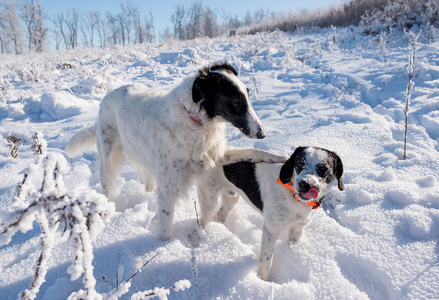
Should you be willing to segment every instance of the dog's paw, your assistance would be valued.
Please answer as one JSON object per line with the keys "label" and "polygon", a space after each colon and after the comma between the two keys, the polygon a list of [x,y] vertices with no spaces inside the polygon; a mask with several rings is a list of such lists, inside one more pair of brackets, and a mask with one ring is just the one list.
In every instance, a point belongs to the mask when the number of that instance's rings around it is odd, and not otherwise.
{"label": "dog's paw", "polygon": [[197,218],[197,223],[198,227],[203,229],[205,228],[207,224],[205,220],[203,218],[199,218],[198,220]]}
{"label": "dog's paw", "polygon": [[266,268],[261,265],[259,268],[258,272],[257,274],[260,279],[266,281],[268,281],[270,271],[271,270]]}
{"label": "dog's paw", "polygon": [[159,218],[156,214],[152,219],[148,227],[154,237],[163,241],[168,241],[172,238],[166,232],[166,231],[161,228],[160,227],[159,222]]}

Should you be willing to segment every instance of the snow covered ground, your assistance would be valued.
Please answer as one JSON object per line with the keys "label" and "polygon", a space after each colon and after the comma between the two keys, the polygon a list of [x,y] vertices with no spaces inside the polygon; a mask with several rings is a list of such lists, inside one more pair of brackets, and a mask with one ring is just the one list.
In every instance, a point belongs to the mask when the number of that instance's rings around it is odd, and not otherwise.
{"label": "snow covered ground", "polygon": [[[182,291],[170,290],[170,299],[439,299],[439,293],[439,51],[439,43],[417,43],[408,124],[407,159],[403,161],[404,111],[408,79],[407,68],[409,54],[413,52],[410,33],[384,41],[358,35],[348,30],[329,30],[297,35],[278,33],[139,46],[46,53],[37,55],[0,57],[0,208],[8,214],[19,184],[29,166],[35,165],[34,134],[44,139],[43,152],[65,157],[67,164],[63,179],[66,191],[101,192],[95,153],[89,153],[73,159],[66,156],[63,151],[68,140],[78,129],[95,121],[100,99],[109,91],[125,83],[137,82],[152,87],[171,88],[180,82],[183,77],[214,61],[228,61],[238,69],[241,78],[251,90],[252,103],[266,130],[267,138],[252,141],[230,126],[227,133],[230,146],[252,147],[288,155],[299,145],[321,146],[337,152],[343,160],[345,191],[333,190],[305,230],[301,242],[290,248],[286,236],[277,243],[270,282],[264,282],[257,277],[258,257],[263,219],[259,214],[242,200],[225,224],[211,223],[204,230],[197,227],[194,205],[197,192],[178,204],[174,225],[174,238],[168,243],[153,238],[148,226],[156,210],[156,194],[145,193],[135,168],[127,164],[117,180],[115,211],[93,240],[93,266],[97,292],[106,293],[115,288],[116,283],[127,279],[159,252],[131,281],[130,291],[121,298],[126,299],[135,293],[161,287],[168,288],[183,280],[189,280],[191,287]],[[11,242],[0,247],[0,299],[14,299],[31,284],[40,250],[40,228],[35,221],[32,230],[16,233]],[[60,227],[55,238],[45,280],[36,299],[66,299],[71,293],[84,288],[82,277],[71,282],[67,271],[75,254]],[[17,158],[11,157],[10,135],[20,139]],[[34,181],[42,180],[43,172],[41,165],[34,169]]]}

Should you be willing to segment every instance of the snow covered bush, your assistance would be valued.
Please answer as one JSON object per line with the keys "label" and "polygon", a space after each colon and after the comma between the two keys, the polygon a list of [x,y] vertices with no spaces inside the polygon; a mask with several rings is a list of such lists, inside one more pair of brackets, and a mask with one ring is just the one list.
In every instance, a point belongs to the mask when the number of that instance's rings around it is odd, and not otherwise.
{"label": "snow covered bush", "polygon": [[[50,257],[52,249],[57,245],[56,241],[57,229],[61,226],[65,227],[63,234],[68,235],[68,240],[75,252],[72,264],[67,270],[73,280],[77,279],[84,273],[83,281],[85,290],[82,294],[91,299],[96,298],[97,294],[95,289],[96,281],[93,274],[93,267],[92,262],[93,258],[92,241],[103,226],[104,222],[108,220],[114,211],[114,203],[109,202],[104,196],[92,190],[70,192],[65,189],[63,182],[63,176],[67,163],[62,155],[50,153],[40,157],[37,163],[29,167],[17,189],[16,195],[12,206],[0,215],[1,222],[0,229],[0,246],[10,243],[13,236],[19,231],[24,233],[32,229],[34,221],[37,221],[41,229],[41,251],[30,288],[20,294],[21,299],[34,299],[44,281],[48,269],[47,262]],[[35,153],[43,153],[44,141],[35,133]]]}
{"label": "snow covered bush", "polygon": [[419,0],[396,0],[394,1],[389,1],[387,5],[382,9],[375,9],[371,11],[367,11],[362,17],[359,26],[365,34],[378,34],[384,32],[390,33],[391,31],[395,29],[401,32],[405,30],[413,28],[415,26],[439,26],[439,0],[417,1]]}
{"label": "snow covered bush", "polygon": [[[30,288],[20,293],[19,299],[35,299],[45,279],[48,269],[48,261],[54,248],[59,245],[60,234],[67,237],[68,244],[73,248],[74,253],[71,265],[66,269],[72,281],[79,279],[82,275],[84,288],[70,294],[69,299],[117,299],[128,292],[131,286],[131,279],[139,273],[159,252],[149,260],[134,274],[107,294],[99,294],[96,290],[96,279],[93,273],[93,247],[92,242],[103,227],[105,222],[109,220],[115,210],[114,202],[109,202],[105,196],[90,189],[79,191],[67,191],[63,183],[63,175],[66,169],[67,163],[62,155],[53,153],[46,153],[47,144],[40,133],[36,132],[33,137],[34,141],[33,149],[38,156],[36,164],[32,164],[24,174],[22,182],[18,186],[12,206],[4,211],[0,212],[0,246],[9,244],[15,234],[19,231],[26,233],[34,227],[34,220],[38,223],[41,230],[41,239],[40,243],[41,251],[37,261],[34,276],[31,283]],[[192,285],[186,279],[175,283],[171,288],[157,288],[135,294],[133,299],[143,299],[155,297],[166,300],[171,290],[180,291],[187,289]],[[59,232],[60,226],[63,232]]]}

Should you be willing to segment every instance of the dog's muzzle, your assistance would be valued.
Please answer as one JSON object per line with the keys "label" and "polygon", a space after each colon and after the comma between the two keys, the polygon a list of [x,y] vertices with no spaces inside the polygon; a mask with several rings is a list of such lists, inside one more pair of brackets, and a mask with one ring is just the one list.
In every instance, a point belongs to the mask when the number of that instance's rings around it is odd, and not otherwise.
{"label": "dog's muzzle", "polygon": [[[312,207],[312,209],[316,209],[320,207],[320,202],[318,201],[309,201],[305,202],[300,199],[297,195],[294,187],[292,182],[284,184],[280,179],[276,179],[278,180],[276,182],[282,185],[287,188],[292,192],[295,199],[296,201],[304,203]],[[313,191],[312,193],[314,193]]]}

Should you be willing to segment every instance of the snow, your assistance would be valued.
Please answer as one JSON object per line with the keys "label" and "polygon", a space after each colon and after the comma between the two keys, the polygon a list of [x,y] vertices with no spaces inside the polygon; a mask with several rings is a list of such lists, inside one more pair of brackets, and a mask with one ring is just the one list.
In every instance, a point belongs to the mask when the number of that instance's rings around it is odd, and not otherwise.
{"label": "snow", "polygon": [[[173,41],[163,44],[48,53],[25,56],[6,55],[0,58],[0,209],[3,222],[9,221],[17,188],[26,172],[34,179],[33,186],[25,186],[27,194],[36,195],[43,177],[42,165],[35,151],[35,132],[39,133],[43,151],[66,159],[62,190],[84,201],[92,198],[104,209],[95,153],[88,153],[73,159],[66,156],[63,149],[71,136],[82,127],[93,124],[98,114],[99,102],[107,92],[123,84],[133,82],[168,89],[178,84],[185,76],[214,61],[227,61],[236,67],[242,80],[251,90],[252,104],[268,135],[262,140],[248,139],[230,125],[227,132],[228,144],[237,147],[253,147],[289,156],[300,145],[320,146],[335,151],[344,163],[345,192],[333,189],[306,228],[301,242],[291,248],[285,236],[276,245],[270,281],[266,282],[257,278],[258,258],[263,220],[259,213],[242,200],[224,224],[212,222],[204,230],[197,226],[194,202],[197,198],[195,189],[191,189],[190,198],[179,201],[174,222],[174,237],[167,243],[154,238],[151,225],[157,206],[155,193],[146,193],[135,168],[126,164],[117,179],[115,193],[115,211],[106,222],[97,218],[87,238],[91,240],[93,248],[80,252],[62,232],[62,223],[51,241],[53,248],[47,263],[47,274],[36,299],[64,299],[85,294],[85,288],[95,285],[96,292],[123,298],[141,298],[150,293],[160,298],[181,299],[439,299],[439,293],[439,144],[439,69],[438,42],[417,42],[411,101],[408,113],[407,159],[403,161],[404,113],[408,76],[407,72],[408,56],[414,48],[407,42],[409,35],[389,37],[388,44],[379,45],[373,37],[363,36],[349,29],[330,29],[296,34],[273,33],[227,38],[205,39],[183,42]],[[41,233],[37,222],[28,223],[8,241],[8,236],[3,236],[0,251],[0,299],[14,299],[31,285],[40,251]],[[10,136],[21,138],[16,159],[11,157],[11,144],[6,139]],[[84,275],[84,264],[73,261],[76,254],[90,266]],[[80,224],[74,233],[86,231]],[[81,215],[78,205],[72,213]],[[121,284],[140,270],[130,281]],[[84,276],[92,280],[84,283]]]}

